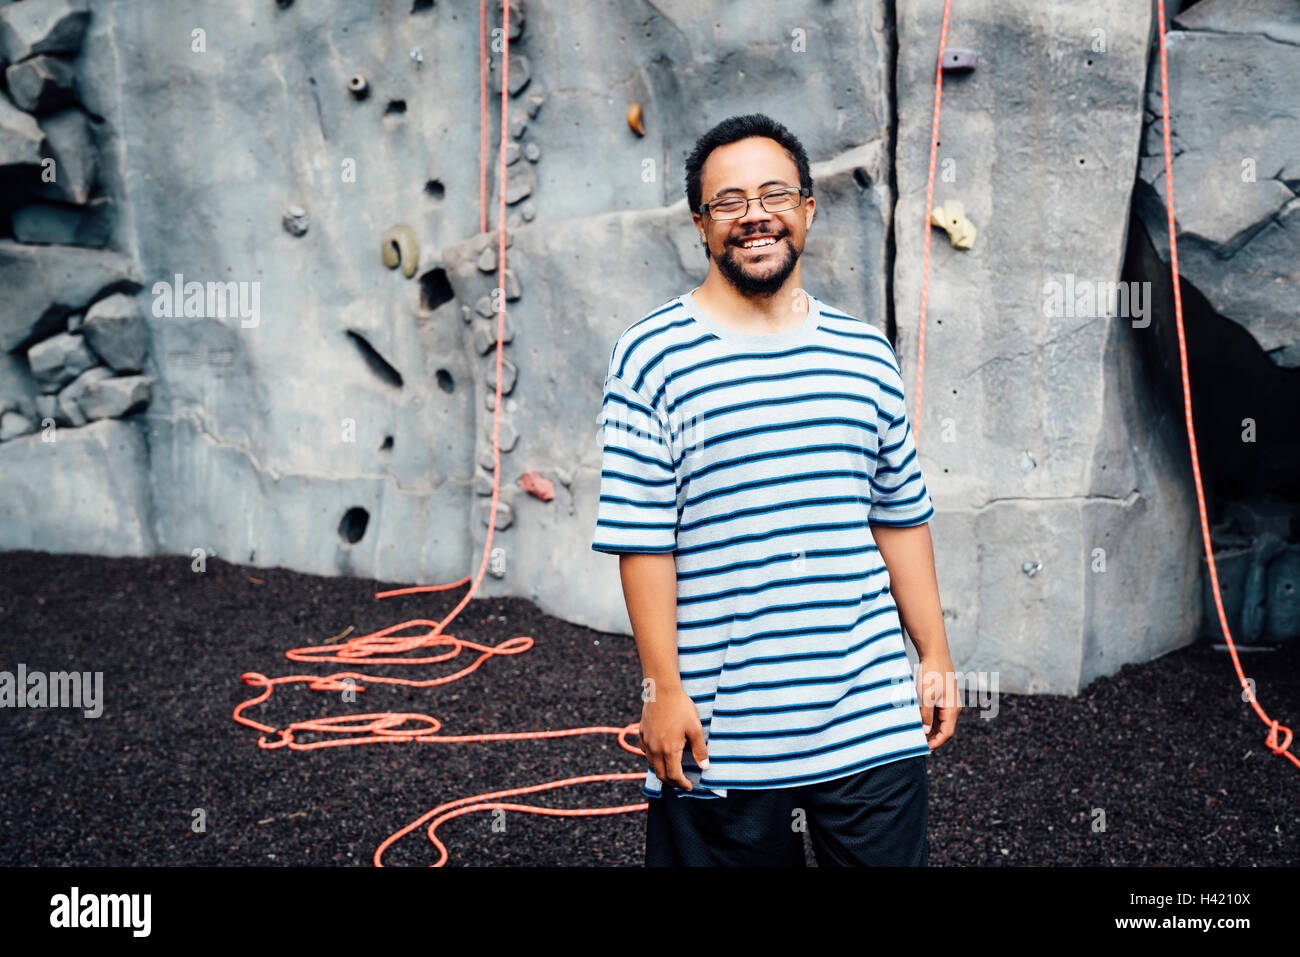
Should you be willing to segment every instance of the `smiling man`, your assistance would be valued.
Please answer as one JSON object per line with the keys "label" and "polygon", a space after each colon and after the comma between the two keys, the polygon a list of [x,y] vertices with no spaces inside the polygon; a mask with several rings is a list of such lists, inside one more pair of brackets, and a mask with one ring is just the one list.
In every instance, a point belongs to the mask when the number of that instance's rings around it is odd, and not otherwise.
{"label": "smiling man", "polygon": [[[601,489],[593,549],[620,555],[620,576],[644,676],[640,742],[648,763],[647,865],[802,865],[804,828],[821,865],[926,865],[927,755],[953,734],[959,709],[938,593],[928,521],[935,512],[917,461],[898,362],[889,341],[873,327],[803,290],[799,262],[815,210],[808,159],[799,141],[782,125],[760,114],[727,119],[700,139],[686,164],[687,196],[711,267],[702,285],[657,307],[622,332],[612,350],[604,391]],[[908,666],[900,617],[919,653],[918,676]]]}

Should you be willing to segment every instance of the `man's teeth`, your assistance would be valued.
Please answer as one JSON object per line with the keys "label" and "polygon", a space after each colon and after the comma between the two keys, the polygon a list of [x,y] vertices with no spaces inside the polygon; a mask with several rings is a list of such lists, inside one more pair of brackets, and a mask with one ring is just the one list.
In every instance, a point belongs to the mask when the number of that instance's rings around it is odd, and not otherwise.
{"label": "man's teeth", "polygon": [[750,240],[742,242],[742,248],[751,248],[771,244],[776,242],[776,239],[771,237],[755,240]]}

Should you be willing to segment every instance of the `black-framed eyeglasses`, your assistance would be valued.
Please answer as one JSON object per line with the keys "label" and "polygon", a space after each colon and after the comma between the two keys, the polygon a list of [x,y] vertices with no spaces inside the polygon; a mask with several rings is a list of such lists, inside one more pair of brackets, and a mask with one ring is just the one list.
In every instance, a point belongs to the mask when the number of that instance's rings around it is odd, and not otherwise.
{"label": "black-framed eyeglasses", "polygon": [[764,209],[769,212],[780,212],[795,208],[800,204],[802,197],[810,195],[811,189],[807,187],[786,187],[769,191],[759,197],[747,198],[736,196],[727,196],[701,205],[699,211],[702,215],[706,214],[716,221],[737,219],[743,217],[753,201],[760,200]]}

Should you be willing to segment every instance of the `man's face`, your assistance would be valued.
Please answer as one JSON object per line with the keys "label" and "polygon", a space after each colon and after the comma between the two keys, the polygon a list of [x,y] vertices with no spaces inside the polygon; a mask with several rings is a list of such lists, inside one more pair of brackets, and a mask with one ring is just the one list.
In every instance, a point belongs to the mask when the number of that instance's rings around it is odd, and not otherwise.
{"label": "man's face", "polygon": [[[709,258],[715,261],[724,278],[743,295],[774,295],[790,276],[804,248],[806,232],[812,222],[815,200],[808,196],[795,208],[773,213],[766,210],[758,199],[750,203],[746,212],[738,219],[716,221],[709,215],[692,215],[702,235]],[[800,186],[797,167],[778,142],[766,137],[750,137],[713,150],[701,171],[701,202],[707,203],[724,196],[757,197],[775,188]],[[751,249],[742,248],[743,241],[766,236],[775,237],[776,242]]]}

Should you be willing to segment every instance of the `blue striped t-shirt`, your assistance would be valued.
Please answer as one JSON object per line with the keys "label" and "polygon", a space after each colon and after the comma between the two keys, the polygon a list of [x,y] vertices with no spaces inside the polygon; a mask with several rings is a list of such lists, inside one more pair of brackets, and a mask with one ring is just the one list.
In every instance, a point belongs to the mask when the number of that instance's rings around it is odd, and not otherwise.
{"label": "blue striped t-shirt", "polygon": [[[929,752],[886,567],[869,525],[913,526],[928,522],[934,510],[917,461],[898,360],[888,340],[874,326],[808,296],[808,316],[798,328],[775,334],[739,334],[709,319],[688,292],[653,310],[622,332],[612,350],[602,404],[603,455],[594,551],[673,553],[676,565],[678,666],[684,690],[695,703],[706,735],[710,767],[701,773],[687,744],[681,761],[694,797],[725,797],[728,789],[790,787],[821,782]],[[660,797],[663,783],[648,770],[642,793]]]}

